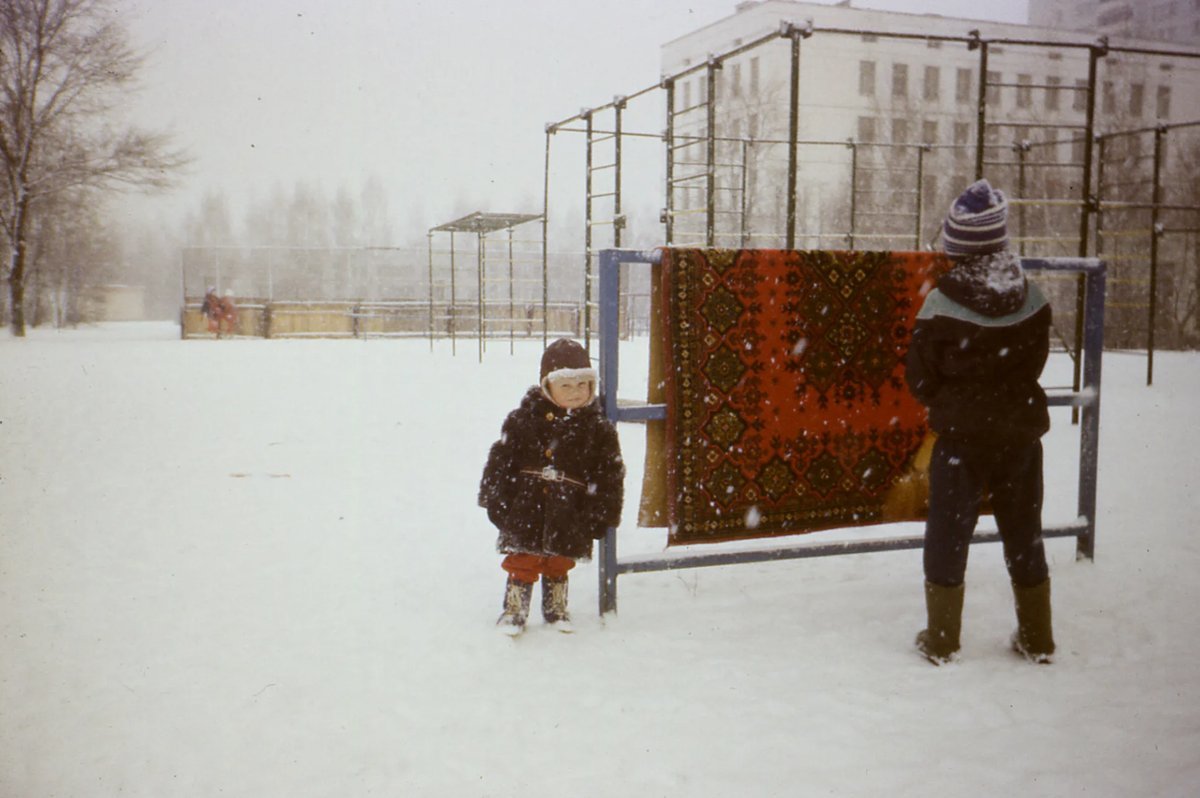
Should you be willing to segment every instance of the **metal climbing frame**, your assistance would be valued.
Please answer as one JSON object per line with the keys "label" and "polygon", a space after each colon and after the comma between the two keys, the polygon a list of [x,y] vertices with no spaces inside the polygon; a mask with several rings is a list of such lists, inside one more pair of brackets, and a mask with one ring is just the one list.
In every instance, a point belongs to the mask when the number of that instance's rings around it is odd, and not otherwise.
{"label": "metal climbing frame", "polygon": [[[1160,320],[1159,293],[1165,267],[1167,281],[1178,275],[1179,265],[1185,269],[1197,259],[1196,249],[1200,236],[1200,205],[1196,204],[1191,188],[1194,180],[1191,170],[1169,169],[1165,158],[1168,146],[1194,151],[1200,142],[1200,122],[1165,124],[1097,136],[1096,252],[1111,265],[1109,309],[1115,312],[1119,336],[1115,347],[1144,344],[1147,351],[1146,384],[1152,385],[1156,335]],[[1135,321],[1144,313],[1144,327]]]}
{"label": "metal climbing frame", "polygon": [[[1081,412],[1078,488],[1078,516],[1074,522],[1044,529],[1044,537],[1075,537],[1077,542],[1077,559],[1093,559],[1095,542],[1101,367],[1103,347],[1106,276],[1105,262],[1095,258],[1053,258],[1045,259],[1022,259],[1022,267],[1032,272],[1077,273],[1083,281],[1084,315],[1082,387],[1047,391],[1050,406],[1068,406]],[[828,544],[805,544],[703,554],[687,553],[618,558],[616,528],[610,528],[599,544],[599,613],[616,611],[617,581],[619,574],[857,553],[912,549],[923,547],[923,537],[896,537]],[[666,420],[666,404],[619,405],[619,298],[621,264],[655,265],[661,261],[661,251],[606,250],[601,252],[599,269],[600,307],[600,377],[607,417],[615,423]],[[997,532],[975,532],[973,543],[995,542],[1000,539]]]}
{"label": "metal climbing frame", "polygon": [[[444,326],[452,344],[452,351],[456,353],[457,336],[464,322],[477,333],[479,357],[482,361],[488,334],[508,332],[511,352],[519,321],[532,333],[533,320],[518,319],[515,310],[516,297],[515,288],[518,283],[541,284],[541,324],[543,341],[546,337],[549,317],[546,260],[542,252],[535,258],[518,258],[514,250],[514,228],[544,217],[534,214],[490,213],[476,212],[459,219],[432,228],[427,232],[428,246],[429,289],[428,304],[430,346],[432,351],[435,331]],[[487,275],[488,234],[507,232],[503,254],[497,260],[508,269],[503,281],[507,287],[507,316],[490,318],[488,314],[489,300],[489,285],[496,281]],[[456,233],[475,234],[476,287],[475,308],[460,302],[456,263]],[[435,233],[449,233],[449,249],[441,253],[449,256],[449,277],[448,296],[441,301],[441,314],[435,284],[435,251],[432,239]],[[534,265],[542,267],[540,278],[516,277],[517,266],[529,267]],[[544,235],[540,241],[526,241],[522,243],[544,246]]]}
{"label": "metal climbing frame", "polygon": [[[1125,57],[1197,60],[1197,52],[1112,45],[1105,36],[1089,42],[990,37],[976,29],[959,36],[814,26],[810,19],[801,24],[783,21],[777,30],[690,65],[650,86],[547,126],[546,165],[548,188],[551,139],[556,132],[585,133],[590,138],[605,135],[659,138],[665,159],[661,231],[648,239],[665,245],[823,247],[838,239],[852,248],[923,247],[938,219],[927,208],[943,208],[962,186],[945,180],[987,175],[997,185],[1021,187],[1011,199],[1020,235],[1013,240],[1023,255],[1086,257],[1104,252],[1099,240],[1100,215],[1129,201],[1124,195],[1103,197],[1094,180],[1102,138],[1097,138],[1098,124],[1110,116],[1097,96],[1109,66]],[[812,110],[802,101],[801,50],[823,44],[828,36],[931,47],[964,47],[974,55],[974,65],[960,69],[973,79],[962,88],[973,130],[951,144],[944,132],[934,138],[907,136],[886,143],[871,135],[836,142],[799,140],[801,116]],[[787,45],[790,57],[780,57],[785,88],[775,106],[783,114],[775,134],[722,135],[719,131],[737,115],[721,102],[729,98],[720,75],[738,67],[738,57]],[[826,229],[824,221],[800,217],[818,204],[800,196],[814,177],[803,155],[819,151],[818,161],[833,164],[833,147],[847,148],[849,212]],[[1036,83],[1032,75],[1002,76],[1016,68],[1006,50],[1048,52],[1065,63],[1063,73]],[[662,133],[637,132],[633,123],[636,99],[661,95],[666,110]],[[1066,344],[1079,363],[1083,295],[1081,278],[1075,281],[1074,308],[1062,307],[1061,322],[1075,331]],[[747,207],[747,196],[777,181],[784,188],[777,201]],[[629,116],[624,127],[598,130],[592,122],[598,113],[618,110]],[[616,163],[614,180],[620,186],[622,169],[646,171],[630,157]],[[628,245],[647,233],[631,223],[624,227]],[[1188,220],[1163,226],[1187,234],[1197,226]],[[1000,96],[1016,92],[1018,110],[1009,109]],[[588,219],[589,253],[600,249]],[[768,160],[785,166],[761,167],[763,153],[779,153]],[[1037,114],[1032,97],[1040,95],[1047,114]],[[595,187],[589,182],[585,189],[590,210]],[[1060,144],[1072,148],[1068,159],[1059,158]],[[1151,308],[1155,300],[1142,295],[1137,301]],[[784,210],[777,224],[769,207]],[[884,170],[887,186],[873,185]],[[1072,387],[1080,389],[1077,364]],[[636,220],[636,206],[630,203],[630,220]],[[588,285],[594,263],[587,258]],[[1059,110],[1062,97],[1072,104]]]}

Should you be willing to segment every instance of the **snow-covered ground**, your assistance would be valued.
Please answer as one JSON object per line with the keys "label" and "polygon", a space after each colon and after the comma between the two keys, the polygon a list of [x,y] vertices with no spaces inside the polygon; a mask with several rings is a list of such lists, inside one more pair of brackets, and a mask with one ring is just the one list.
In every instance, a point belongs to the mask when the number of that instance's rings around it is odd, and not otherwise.
{"label": "snow-covered ground", "polygon": [[[181,341],[174,325],[132,324],[0,338],[0,795],[21,798],[60,796],[689,796],[1195,796],[1200,788],[1200,491],[1199,354],[1158,354],[1153,388],[1144,386],[1144,356],[1110,353],[1105,360],[1096,561],[1075,562],[1073,539],[1050,540],[1058,662],[1034,667],[1010,655],[1011,600],[998,545],[971,550],[961,663],[934,669],[910,645],[924,618],[919,551],[884,553],[622,576],[616,617],[596,616],[596,564],[581,565],[571,584],[577,633],[568,637],[534,626],[516,642],[494,631],[503,584],[488,519],[474,504],[479,471],[501,420],[535,378],[540,345],[492,345],[480,364],[472,341],[460,341],[457,355],[423,341]],[[1060,408],[1047,441],[1048,523],[1074,518],[1077,431]],[[628,424],[621,435],[630,471],[623,551],[662,549],[664,533],[634,527],[643,446],[640,427]],[[625,354],[625,396],[644,391],[642,344]],[[1070,363],[1056,355],[1047,384],[1065,384]]]}

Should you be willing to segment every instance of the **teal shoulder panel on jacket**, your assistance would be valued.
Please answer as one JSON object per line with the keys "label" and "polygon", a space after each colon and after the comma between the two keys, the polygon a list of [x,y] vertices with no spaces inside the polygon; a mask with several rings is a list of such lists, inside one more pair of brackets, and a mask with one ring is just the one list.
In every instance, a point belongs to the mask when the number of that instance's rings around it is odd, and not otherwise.
{"label": "teal shoulder panel on jacket", "polygon": [[1049,303],[1036,284],[1028,281],[1025,301],[1021,307],[1012,313],[997,317],[991,317],[977,312],[955,302],[937,289],[933,289],[927,296],[917,316],[917,320],[928,320],[938,316],[956,319],[984,327],[1002,327],[1019,323],[1031,317]]}

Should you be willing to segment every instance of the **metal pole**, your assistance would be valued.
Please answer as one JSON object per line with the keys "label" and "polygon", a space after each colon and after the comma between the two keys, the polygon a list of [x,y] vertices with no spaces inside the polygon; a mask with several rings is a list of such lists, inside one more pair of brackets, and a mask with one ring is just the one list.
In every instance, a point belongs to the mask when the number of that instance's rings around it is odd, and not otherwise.
{"label": "metal pole", "polygon": [[513,229],[510,225],[508,229],[508,274],[509,304],[510,348],[510,355],[515,354],[515,307],[514,284],[514,268]]}
{"label": "metal pole", "polygon": [[923,219],[923,178],[925,153],[931,150],[931,144],[922,144],[918,149],[917,155],[918,159],[917,166],[916,191],[916,215],[914,235],[914,250],[920,250]]}
{"label": "metal pole", "polygon": [[1096,222],[1095,232],[1096,240],[1095,250],[1097,257],[1103,256],[1106,250],[1103,234],[1104,228],[1103,200],[1105,188],[1104,183],[1106,158],[1107,140],[1105,136],[1101,135],[1096,140],[1098,147],[1096,161],[1097,183],[1096,193],[1097,197]]}
{"label": "metal pole", "polygon": [[741,143],[741,164],[740,189],[740,220],[741,246],[746,247],[749,242],[749,231],[747,215],[748,199],[749,148],[750,144],[748,139],[744,139]]}
{"label": "metal pole", "polygon": [[847,236],[848,244],[849,249],[853,250],[855,246],[856,218],[857,214],[857,176],[858,146],[857,142],[851,140],[848,145],[851,149],[852,154],[851,165],[851,180],[849,232]]}
{"label": "metal pole", "polygon": [[485,339],[486,333],[485,326],[484,271],[485,255],[484,236],[483,231],[476,229],[477,239],[477,306],[478,320],[477,324],[478,338],[478,352],[479,362],[482,363],[485,346]]}
{"label": "metal pole", "polygon": [[1159,248],[1159,240],[1163,233],[1160,221],[1160,205],[1162,201],[1162,180],[1161,176],[1166,130],[1165,126],[1160,125],[1155,129],[1154,148],[1152,208],[1151,213],[1150,272],[1148,334],[1147,338],[1148,346],[1147,372],[1146,381],[1147,386],[1152,385],[1155,344],[1155,336],[1157,305],[1157,283]]}
{"label": "metal pole", "polygon": [[450,300],[448,306],[448,324],[452,348],[452,356],[456,354],[456,332],[457,322],[455,310],[456,310],[456,287],[455,264],[455,233],[451,229],[450,234]]}
{"label": "metal pole", "polygon": [[706,221],[705,242],[707,247],[713,247],[715,242],[715,234],[716,154],[716,102],[717,86],[716,73],[722,64],[711,56],[707,65],[706,134]]}
{"label": "metal pole", "polygon": [[1094,559],[1097,493],[1099,427],[1101,390],[1101,365],[1103,345],[1106,283],[1105,264],[1101,261],[1099,270],[1084,275],[1087,313],[1084,333],[1087,358],[1084,370],[1084,383],[1092,399],[1083,409],[1080,436],[1080,461],[1078,514],[1087,519],[1087,532],[1077,539],[1077,559]]}
{"label": "metal pole", "polygon": [[[615,424],[618,417],[618,326],[619,322],[618,299],[620,288],[620,264],[615,250],[606,250],[601,253],[599,282],[600,304],[600,382],[606,416]],[[598,573],[599,577],[599,611],[601,615],[616,611],[616,583],[618,571],[616,529],[610,527],[599,543]]]}
{"label": "metal pole", "polygon": [[[1030,149],[1030,142],[1024,140],[1014,143],[1013,148],[1018,158],[1018,177],[1017,194],[1021,199],[1025,199],[1027,191],[1026,176],[1026,165],[1027,155]],[[1026,214],[1026,207],[1023,202],[1018,208],[1018,235],[1020,242],[1018,251],[1020,255],[1025,256]]]}
{"label": "metal pole", "polygon": [[585,249],[583,307],[583,325],[584,349],[590,352],[592,285],[592,208],[593,134],[593,114],[589,110],[583,114],[586,124],[585,229]]}
{"label": "metal pole", "polygon": [[972,49],[977,47],[980,51],[980,73],[978,83],[977,114],[977,141],[975,175],[976,180],[982,179],[984,175],[984,158],[986,139],[986,119],[988,59],[988,42],[979,39],[979,31],[970,31],[975,40],[968,47]]}
{"label": "metal pole", "polygon": [[428,294],[429,302],[428,306],[429,332],[429,337],[430,353],[434,351],[435,326],[434,305],[434,282],[433,259],[433,230],[427,232],[428,254]]}
{"label": "metal pole", "polygon": [[663,84],[667,94],[666,99],[666,126],[664,138],[666,147],[666,161],[665,165],[666,185],[666,193],[665,206],[662,218],[665,228],[665,244],[670,246],[673,242],[674,189],[673,185],[674,167],[674,107],[675,85],[673,80],[666,80]]}
{"label": "metal pole", "polygon": [[[1083,168],[1081,184],[1081,205],[1078,251],[1079,257],[1087,257],[1089,249],[1088,244],[1090,225],[1090,215],[1095,206],[1095,199],[1092,195],[1092,181],[1095,110],[1095,92],[1098,60],[1107,55],[1108,48],[1107,37],[1100,37],[1099,43],[1089,48],[1089,58]],[[1082,363],[1081,349],[1084,330],[1086,308],[1084,295],[1085,287],[1085,276],[1079,275],[1076,282],[1076,306],[1075,347],[1072,386],[1073,390],[1079,391]],[[1077,423],[1079,419],[1079,408],[1072,408],[1072,422]]]}
{"label": "metal pole", "polygon": [[788,156],[787,199],[787,214],[786,249],[795,249],[797,215],[798,145],[800,56],[800,31],[791,27],[788,31],[790,37],[791,49]]}
{"label": "metal pole", "polygon": [[621,247],[622,232],[624,225],[624,220],[622,216],[622,142],[623,112],[626,103],[624,97],[619,97],[614,100],[615,125],[614,130],[615,139],[614,180],[614,241],[613,245],[616,249]]}
{"label": "metal pole", "polygon": [[542,223],[542,329],[543,347],[547,347],[548,341],[548,219],[549,197],[551,138],[555,131],[554,125],[547,125],[544,161],[543,206]]}

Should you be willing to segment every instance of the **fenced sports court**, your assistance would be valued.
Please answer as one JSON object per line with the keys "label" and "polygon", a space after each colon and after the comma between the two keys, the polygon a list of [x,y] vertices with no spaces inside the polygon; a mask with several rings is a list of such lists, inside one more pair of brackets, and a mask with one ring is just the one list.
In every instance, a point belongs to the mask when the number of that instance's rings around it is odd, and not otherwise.
{"label": "fenced sports court", "polygon": [[[982,175],[1009,193],[1012,242],[1026,258],[1102,256],[1109,265],[1107,345],[1147,350],[1147,381],[1152,380],[1154,348],[1198,343],[1200,204],[1191,176],[1200,160],[1200,120],[1144,122],[1146,117],[1170,117],[1170,95],[1133,99],[1114,94],[1136,59],[1181,72],[1198,69],[1196,52],[1110,46],[1107,41],[987,39],[974,30],[954,37],[783,24],[780,29],[546,127],[543,205],[539,213],[480,212],[430,227],[426,252],[386,248],[330,250],[199,248],[182,252],[184,336],[207,334],[197,311],[206,286],[231,287],[241,309],[238,334],[268,336],[420,336],[472,341],[479,356],[519,337],[571,335],[591,343],[598,332],[595,276],[599,249],[661,245],[919,250],[935,244],[943,211],[964,185]],[[959,73],[957,110],[936,120],[923,119],[917,104],[909,117],[890,120],[890,135],[862,124],[855,138],[813,141],[798,136],[806,117],[824,112],[808,103],[826,54],[849,36],[898,59],[935,52]],[[1082,280],[1055,272],[1037,276],[1056,304],[1056,341],[1077,356],[1081,341]],[[647,287],[636,270],[622,286],[622,324],[627,334],[645,329],[649,313]],[[754,100],[728,78],[751,57],[772,61],[785,79],[775,90],[763,85]],[[1036,79],[1007,65],[1022,53],[1054,57],[1067,77]],[[583,226],[570,240],[549,240],[559,213],[582,200]]]}

